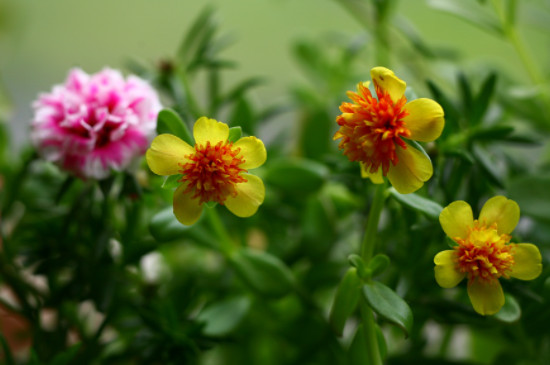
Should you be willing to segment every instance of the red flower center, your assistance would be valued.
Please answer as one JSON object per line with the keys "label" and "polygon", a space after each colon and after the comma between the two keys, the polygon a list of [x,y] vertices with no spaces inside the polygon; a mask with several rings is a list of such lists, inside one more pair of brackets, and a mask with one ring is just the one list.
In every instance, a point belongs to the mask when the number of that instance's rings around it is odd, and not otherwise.
{"label": "red flower center", "polygon": [[205,145],[195,145],[195,153],[186,156],[190,161],[182,165],[181,173],[184,177],[179,181],[187,183],[187,187],[183,194],[191,193],[193,198],[200,198],[200,204],[205,202],[214,201],[223,204],[227,197],[237,195],[235,185],[247,181],[240,173],[248,171],[238,166],[245,162],[243,158],[237,156],[241,148],[233,148],[233,142],[219,142],[213,146],[208,141]]}
{"label": "red flower center", "polygon": [[509,278],[509,274],[514,263],[513,250],[514,245],[507,245],[510,239],[510,235],[497,233],[496,223],[488,227],[476,220],[473,227],[469,231],[468,235],[465,239],[455,238],[459,246],[455,247],[457,258],[457,266],[460,271],[467,274],[470,281],[477,278],[482,281],[489,282],[496,280],[501,277]]}
{"label": "red flower center", "polygon": [[409,114],[403,109],[407,101],[404,96],[395,104],[387,91],[376,87],[377,99],[373,97],[369,89],[360,83],[358,93],[348,91],[348,95],[354,103],[345,102],[339,107],[343,114],[337,117],[337,123],[341,126],[334,139],[342,138],[339,144],[339,148],[344,150],[344,153],[350,161],[358,161],[364,164],[365,170],[371,173],[375,173],[382,167],[383,176],[387,174],[391,163],[395,166],[398,162],[398,157],[396,151],[396,145],[407,148],[406,144],[400,137],[409,137],[411,133],[402,119]]}

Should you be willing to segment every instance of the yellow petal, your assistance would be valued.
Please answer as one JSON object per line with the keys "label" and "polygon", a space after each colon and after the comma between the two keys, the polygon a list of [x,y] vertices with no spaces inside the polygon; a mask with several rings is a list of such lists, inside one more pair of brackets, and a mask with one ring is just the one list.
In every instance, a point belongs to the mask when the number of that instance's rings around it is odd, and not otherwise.
{"label": "yellow petal", "polygon": [[381,184],[385,181],[383,179],[382,168],[379,168],[375,173],[371,173],[365,169],[364,163],[360,163],[361,171],[361,177],[364,178],[369,178],[373,184]]}
{"label": "yellow petal", "polygon": [[245,137],[240,139],[234,143],[234,147],[240,148],[240,151],[238,157],[242,157],[244,159],[244,163],[238,166],[245,169],[252,169],[261,166],[266,160],[267,155],[265,147],[262,141],[255,137]]}
{"label": "yellow petal", "polygon": [[195,152],[194,148],[182,140],[175,136],[170,134],[162,134],[154,138],[150,147],[146,153],[146,160],[150,168],[155,174],[162,175],[173,175],[179,173],[180,165],[187,162],[186,156],[196,153]]}
{"label": "yellow petal", "polygon": [[393,102],[396,103],[403,97],[406,87],[406,83],[400,79],[396,77],[394,73],[390,70],[384,67],[376,67],[371,70],[371,77],[376,87],[380,88],[388,92]]}
{"label": "yellow petal", "polygon": [[211,145],[216,145],[218,142],[227,140],[229,135],[229,128],[227,124],[205,117],[202,117],[196,121],[193,128],[193,132],[195,143],[201,145],[205,145],[209,141]]}
{"label": "yellow petal", "polygon": [[200,217],[203,209],[203,205],[198,203],[201,201],[198,199],[192,199],[192,194],[188,193],[184,194],[187,184],[183,184],[178,187],[174,193],[173,200],[173,212],[176,217],[182,224],[187,225],[191,225],[195,223]]}
{"label": "yellow petal", "polygon": [[453,250],[446,250],[441,252],[440,252],[434,257],[435,269],[435,277],[437,282],[441,287],[446,288],[450,288],[454,287],[464,278],[465,274],[456,269],[457,264],[456,261],[456,252]]}
{"label": "yellow petal", "polygon": [[424,153],[409,145],[405,149],[399,146],[398,146],[396,150],[399,161],[396,166],[390,164],[390,167],[387,176],[394,188],[401,194],[409,194],[419,189],[433,174],[433,168],[430,160]]}
{"label": "yellow petal", "polygon": [[405,126],[411,131],[410,139],[423,142],[429,142],[438,138],[441,134],[444,127],[444,113],[442,107],[436,102],[430,99],[424,98],[420,98],[407,103],[404,108],[409,114],[402,120],[405,122]]}
{"label": "yellow petal", "polygon": [[513,252],[514,258],[514,264],[510,276],[516,278],[523,280],[532,280],[538,277],[542,271],[541,254],[537,246],[529,243],[521,243],[515,245],[515,248]]}
{"label": "yellow petal", "polygon": [[519,221],[520,211],[518,204],[514,201],[510,200],[503,196],[495,196],[487,201],[484,205],[480,213],[479,220],[480,222],[484,222],[488,225],[497,224],[497,232],[500,234],[510,234],[514,229]]}
{"label": "yellow petal", "polygon": [[241,175],[249,181],[242,183],[236,184],[237,195],[234,197],[231,196],[226,199],[224,203],[231,212],[237,216],[242,217],[247,217],[252,216],[263,202],[265,197],[265,188],[261,179],[256,176],[248,174]]}
{"label": "yellow petal", "polygon": [[453,238],[465,238],[468,234],[469,228],[473,226],[473,213],[469,204],[464,201],[455,201],[444,208],[440,214],[439,219],[442,228],[448,237]]}
{"label": "yellow petal", "polygon": [[468,294],[475,311],[482,315],[491,315],[497,313],[501,309],[504,304],[505,300],[501,285],[497,279],[489,283],[478,280],[474,280],[473,282],[469,282],[468,287]]}

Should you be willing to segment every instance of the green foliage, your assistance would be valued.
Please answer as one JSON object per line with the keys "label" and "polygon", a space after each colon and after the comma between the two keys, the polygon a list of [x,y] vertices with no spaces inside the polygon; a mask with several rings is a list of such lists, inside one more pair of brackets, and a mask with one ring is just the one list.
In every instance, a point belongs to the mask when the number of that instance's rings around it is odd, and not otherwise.
{"label": "green foliage", "polygon": [[400,327],[404,332],[407,337],[412,329],[413,321],[413,314],[408,304],[398,295],[391,289],[385,285],[377,281],[373,281],[365,284],[362,291],[365,298],[374,311],[388,321]]}
{"label": "green foliage", "polygon": [[[202,217],[192,226],[181,225],[172,212],[173,193],[182,183],[182,175],[160,177],[148,170],[145,162],[98,182],[81,180],[40,159],[31,147],[14,155],[5,123],[0,122],[0,284],[15,296],[16,307],[2,298],[0,306],[15,311],[28,321],[32,344],[25,364],[185,364],[340,365],[373,363],[373,350],[386,364],[549,364],[550,272],[548,268],[550,187],[548,143],[549,117],[547,80],[522,47],[519,29],[526,20],[516,15],[523,6],[519,1],[432,0],[429,6],[464,20],[481,30],[510,43],[524,64],[530,81],[491,66],[469,68],[452,44],[436,47],[399,10],[398,1],[367,1],[337,0],[365,31],[353,36],[341,33],[318,39],[299,38],[290,50],[305,79],[289,86],[287,102],[277,103],[250,95],[259,85],[270,86],[271,80],[253,74],[228,85],[226,71],[239,66],[222,53],[232,41],[221,28],[212,6],[205,9],[189,26],[176,53],[152,66],[130,63],[129,69],[153,81],[168,106],[157,117],[157,133],[172,133],[193,146],[191,126],[202,115],[229,123],[229,141],[250,135],[264,139],[269,159],[257,172],[266,186],[266,199],[254,216],[244,219],[232,215],[222,204],[206,203]],[[406,195],[361,178],[358,163],[347,160],[334,140],[339,105],[348,99],[344,93],[370,78],[367,70],[376,65],[392,66],[407,83],[406,98],[431,97],[445,109],[445,128],[440,139],[426,143],[409,142],[432,160],[434,176],[418,191]],[[482,317],[472,310],[465,283],[452,290],[441,289],[433,279],[434,255],[456,243],[445,236],[437,219],[443,208],[453,201],[466,200],[477,213],[484,202],[498,193],[519,202],[522,217],[512,242],[531,242],[541,248],[544,272],[535,281],[502,280],[507,303],[497,315]],[[9,346],[7,333],[0,334],[2,361],[7,364],[23,364]],[[455,336],[465,336],[474,345],[455,351]],[[374,251],[361,252],[366,222],[370,222],[366,241]],[[4,118],[8,97],[1,93],[0,119]],[[52,323],[43,323],[52,312]]]}

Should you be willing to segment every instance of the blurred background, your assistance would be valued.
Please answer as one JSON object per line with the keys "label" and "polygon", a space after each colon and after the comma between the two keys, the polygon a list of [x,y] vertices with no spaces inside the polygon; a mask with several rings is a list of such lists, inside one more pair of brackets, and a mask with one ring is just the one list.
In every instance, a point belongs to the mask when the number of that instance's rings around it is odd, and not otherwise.
{"label": "blurred background", "polygon": [[[130,59],[150,65],[158,64],[161,60],[172,57],[178,48],[184,32],[202,9],[208,4],[213,6],[222,32],[232,43],[224,52],[224,57],[237,63],[238,67],[223,75],[228,82],[255,75],[267,78],[267,82],[253,91],[256,101],[261,104],[285,98],[289,87],[303,81],[304,73],[299,69],[291,52],[292,45],[299,40],[318,40],[324,37],[362,38],[367,36],[362,24],[336,0],[261,0],[201,1],[164,0],[156,2],[146,0],[92,1],[52,0],[46,2],[36,1],[0,0],[0,83],[8,99],[3,102],[5,111],[9,100],[11,112],[8,119],[16,146],[26,142],[28,126],[32,116],[31,104],[40,92],[48,92],[53,85],[63,82],[70,67],[80,67],[91,74],[106,66],[124,69]],[[413,30],[429,45],[460,55],[452,63],[439,66],[474,71],[481,65],[491,64],[529,83],[526,73],[510,44],[485,32],[481,32],[464,21],[435,9],[425,0],[397,1],[396,22]],[[548,44],[544,44],[544,11],[548,11],[548,1],[526,1],[519,16],[522,23],[522,37],[541,65],[549,62]],[[363,58],[365,80],[369,78],[368,72],[375,63],[375,55],[366,54]],[[394,59],[388,66],[400,71],[399,65],[408,63],[408,58]],[[449,79],[454,78],[454,72],[448,72]],[[400,74],[404,80],[409,75]]]}

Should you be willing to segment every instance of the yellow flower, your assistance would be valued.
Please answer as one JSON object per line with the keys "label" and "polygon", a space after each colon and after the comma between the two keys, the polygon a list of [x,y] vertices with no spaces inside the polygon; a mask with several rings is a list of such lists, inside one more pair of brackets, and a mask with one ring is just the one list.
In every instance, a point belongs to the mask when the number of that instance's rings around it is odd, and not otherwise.
{"label": "yellow flower", "polygon": [[350,92],[346,93],[353,103],[345,102],[339,107],[342,113],[336,120],[340,128],[334,136],[334,140],[341,138],[339,146],[350,161],[360,161],[362,177],[368,177],[375,183],[383,183],[383,175],[387,177],[396,190],[404,194],[411,193],[419,189],[434,173],[430,159],[422,152],[405,142],[402,138],[425,142],[433,141],[440,136],[444,126],[444,113],[442,107],[436,102],[430,99],[422,98],[408,102],[404,94],[407,84],[395,76],[391,70],[383,67],[376,67],[371,70],[371,75],[377,96],[376,100],[368,88],[370,82],[358,83],[358,93]]}
{"label": "yellow flower", "polygon": [[502,307],[505,301],[499,278],[517,278],[523,280],[532,280],[538,277],[542,270],[541,255],[539,249],[535,245],[528,243],[513,244],[509,242],[511,238],[510,234],[514,229],[519,221],[520,211],[517,203],[502,196],[497,196],[488,200],[482,208],[478,220],[474,220],[472,210],[469,204],[463,201],[455,201],[445,208],[440,215],[439,219],[442,227],[446,234],[458,244],[454,249],[442,251],[435,256],[435,277],[438,284],[444,288],[450,288],[456,286],[463,278],[468,277],[468,294],[475,311],[483,315],[489,315],[497,313]]}
{"label": "yellow flower", "polygon": [[169,175],[182,174],[181,184],[176,190],[173,197],[173,210],[176,217],[183,224],[190,225],[196,222],[202,213],[203,203],[212,201],[224,205],[234,214],[240,217],[248,217],[254,214],[265,198],[265,188],[261,179],[256,176],[248,174],[248,170],[261,166],[266,161],[266,152],[263,142],[255,137],[243,137],[234,143],[229,141],[229,128],[226,124],[203,117],[196,121],[193,130],[195,146],[191,146],[174,135],[166,134],[161,134],[154,139],[146,154],[146,160],[151,170],[158,175]]}

